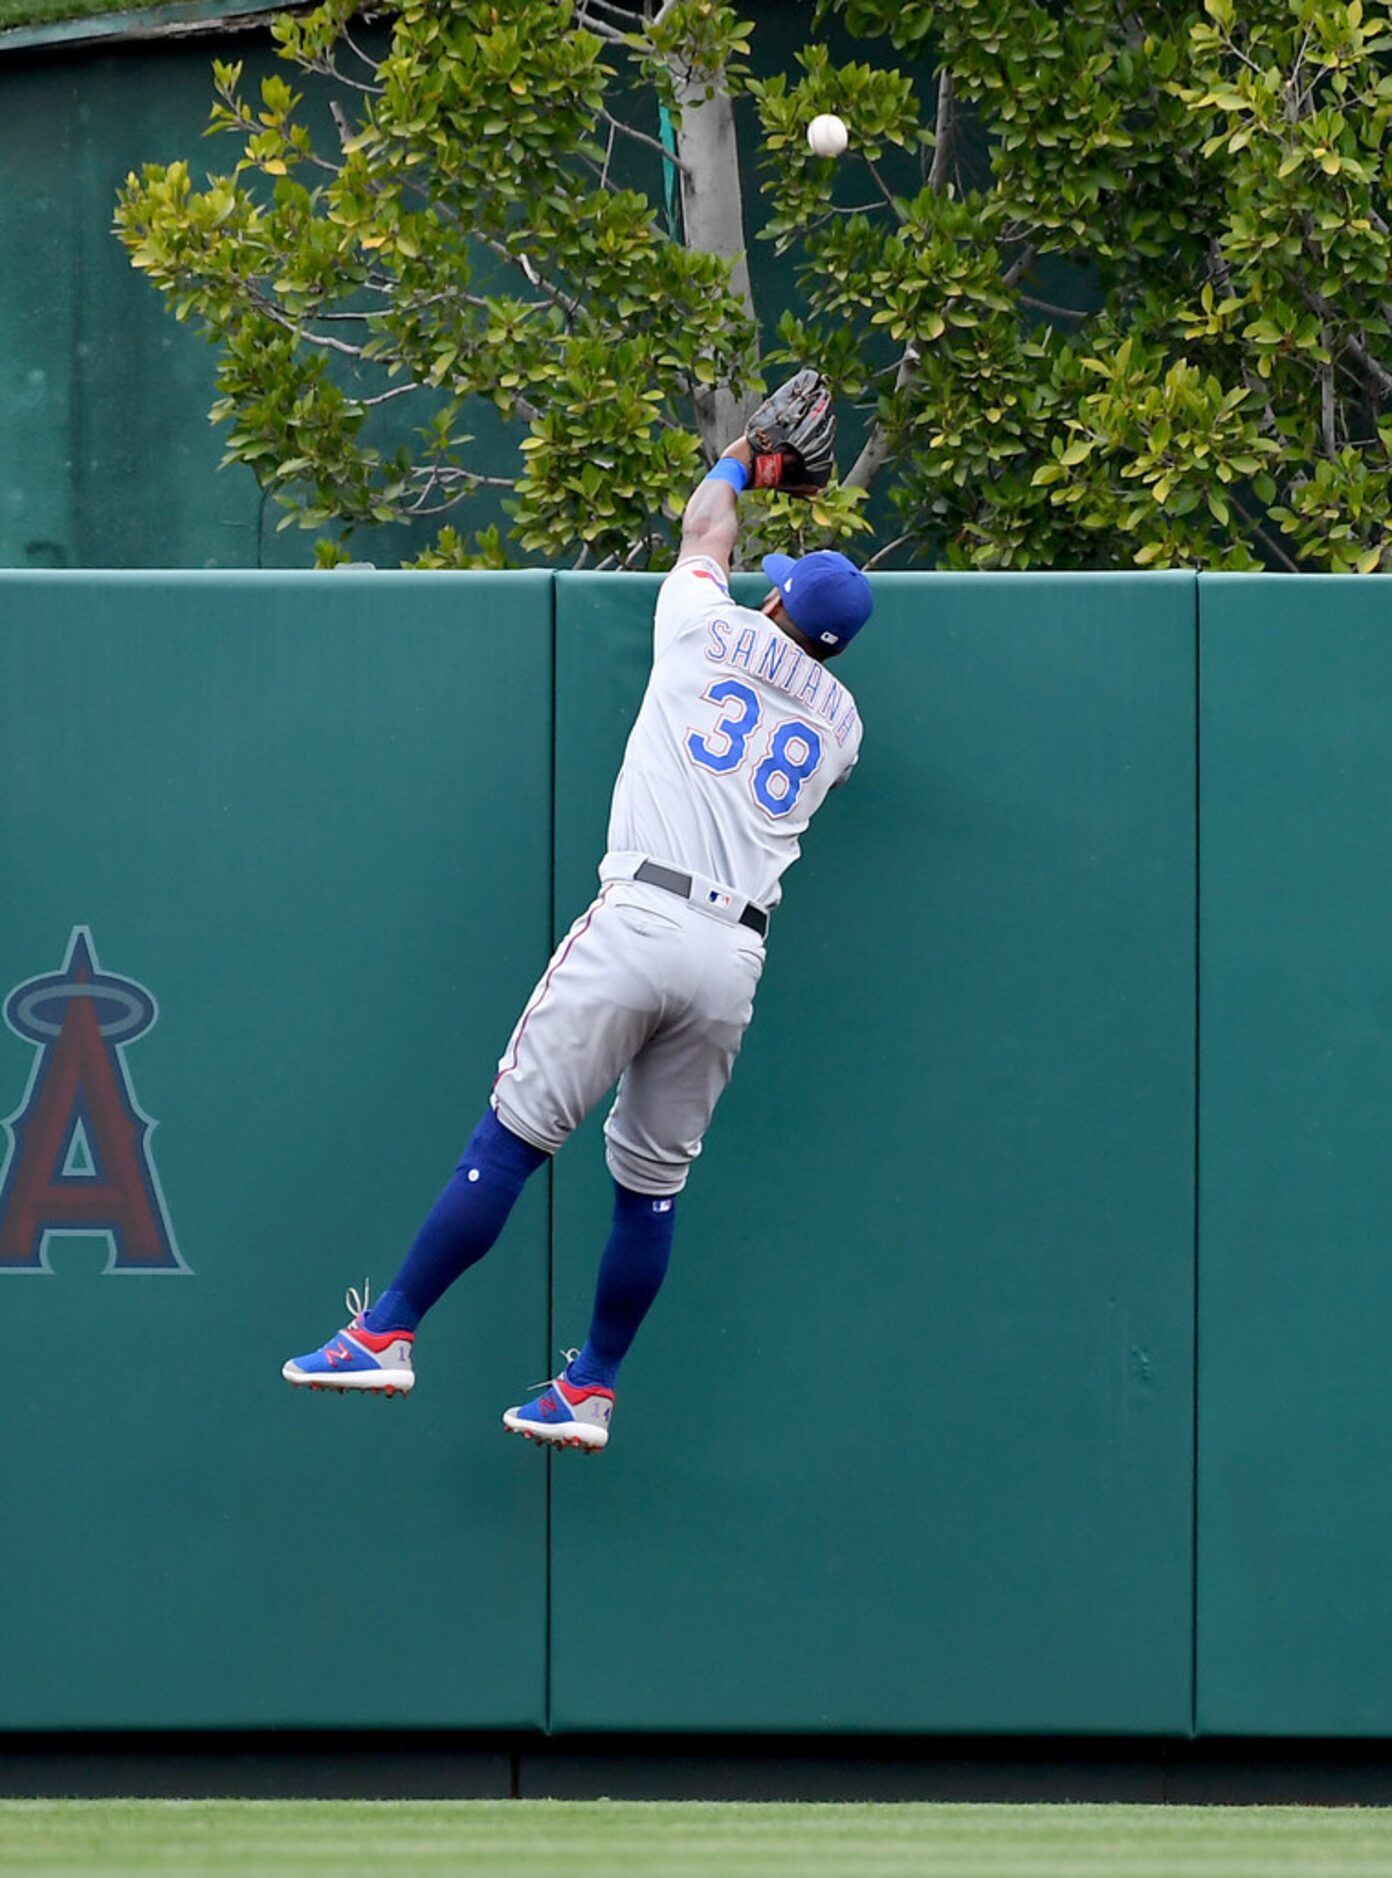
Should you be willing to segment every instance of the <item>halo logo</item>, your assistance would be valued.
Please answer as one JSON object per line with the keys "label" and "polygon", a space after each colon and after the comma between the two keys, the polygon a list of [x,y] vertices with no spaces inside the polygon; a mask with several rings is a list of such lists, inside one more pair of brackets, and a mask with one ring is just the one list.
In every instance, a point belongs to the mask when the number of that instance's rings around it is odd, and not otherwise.
{"label": "halo logo", "polygon": [[0,1177],[0,1272],[48,1272],[47,1241],[50,1235],[99,1236],[109,1242],[107,1273],[188,1272],[174,1239],[148,1139],[157,1124],[138,1107],[125,1060],[125,1047],[151,1028],[159,1014],[154,996],[136,981],[101,972],[88,928],[74,927],[62,971],[25,980],[7,995],[3,1008],[4,1021],[14,1033],[37,1048],[21,1107],[3,1122],[10,1139]]}

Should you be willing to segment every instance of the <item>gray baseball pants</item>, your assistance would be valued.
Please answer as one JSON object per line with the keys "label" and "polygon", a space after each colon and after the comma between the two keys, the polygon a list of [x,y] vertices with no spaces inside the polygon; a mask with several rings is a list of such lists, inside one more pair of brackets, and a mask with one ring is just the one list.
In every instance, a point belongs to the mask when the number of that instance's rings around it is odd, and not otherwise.
{"label": "gray baseball pants", "polygon": [[739,1050],[764,961],[764,941],[751,930],[651,885],[625,879],[604,881],[599,895],[562,941],[528,1003],[500,1063],[492,1101],[500,1119],[515,1135],[553,1154],[617,1079],[618,1094],[605,1126],[607,1163],[615,1179],[630,1190],[659,1196],[680,1193]]}

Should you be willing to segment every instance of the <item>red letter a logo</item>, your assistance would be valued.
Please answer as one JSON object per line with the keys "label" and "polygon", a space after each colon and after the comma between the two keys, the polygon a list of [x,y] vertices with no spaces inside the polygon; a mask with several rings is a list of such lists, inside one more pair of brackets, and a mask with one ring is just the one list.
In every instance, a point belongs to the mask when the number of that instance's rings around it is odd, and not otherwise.
{"label": "red letter a logo", "polygon": [[108,1272],[187,1272],[173,1238],[147,1138],[153,1124],[136,1106],[121,1047],[150,1028],[158,1014],[153,996],[135,981],[100,972],[87,928],[73,930],[63,971],[24,982],[5,999],[4,1020],[15,1033],[38,1046],[26,1098],[7,1124],[12,1144],[0,1178],[0,1271],[48,1271],[46,1241],[49,1234],[100,1235],[109,1241]]}

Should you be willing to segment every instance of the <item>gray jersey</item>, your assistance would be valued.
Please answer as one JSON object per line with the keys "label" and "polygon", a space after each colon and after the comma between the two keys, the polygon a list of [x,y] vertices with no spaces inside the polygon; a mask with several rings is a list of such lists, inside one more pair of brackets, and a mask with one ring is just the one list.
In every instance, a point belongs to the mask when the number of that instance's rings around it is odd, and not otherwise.
{"label": "gray jersey", "polygon": [[[719,563],[692,557],[665,580],[656,609],[653,672],[616,783],[600,895],[561,942],[512,1035],[495,1084],[493,1105],[510,1131],[552,1154],[618,1077],[618,1096],[606,1125],[608,1166],[624,1188],[661,1198],[680,1192],[740,1047],[764,959],[764,939],[739,920],[746,901],[771,908],[813,813],[856,761],[862,730],[851,693],[766,616],[733,604]],[[689,900],[632,877],[644,858],[693,876]]]}
{"label": "gray jersey", "polygon": [[697,556],[682,561],[663,583],[657,603],[652,674],[615,784],[602,878],[625,872],[628,859],[648,857],[720,883],[756,905],[771,909],[781,896],[780,877],[800,852],[800,838],[831,788],[843,781],[858,758],[862,727],[851,691],[766,616],[732,602],[720,563]]}

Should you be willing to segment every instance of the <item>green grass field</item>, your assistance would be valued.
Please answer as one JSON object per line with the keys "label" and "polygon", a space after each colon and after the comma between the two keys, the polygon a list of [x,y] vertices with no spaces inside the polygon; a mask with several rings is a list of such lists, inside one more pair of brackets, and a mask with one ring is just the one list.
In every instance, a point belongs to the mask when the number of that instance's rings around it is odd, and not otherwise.
{"label": "green grass field", "polygon": [[1264,1878],[1272,1874],[1392,1874],[1392,1810],[1109,1806],[827,1805],[507,1802],[369,1803],[320,1802],[0,1801],[0,1873],[97,1875],[146,1873],[339,1874],[347,1872],[464,1873],[470,1878],[537,1878],[544,1873],[578,1872],[594,1878],[900,1878],[925,1872],[941,1878]]}

